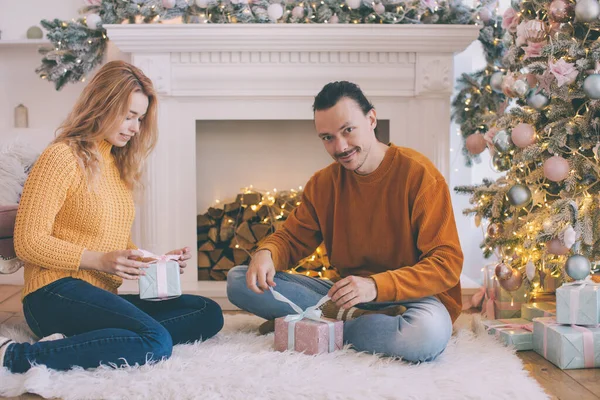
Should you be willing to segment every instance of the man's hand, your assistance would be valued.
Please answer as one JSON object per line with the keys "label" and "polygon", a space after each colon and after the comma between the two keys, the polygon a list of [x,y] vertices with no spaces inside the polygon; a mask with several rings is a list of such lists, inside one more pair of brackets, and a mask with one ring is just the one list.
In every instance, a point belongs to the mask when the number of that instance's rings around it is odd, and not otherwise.
{"label": "man's hand", "polygon": [[[246,275],[247,287],[254,292],[261,295],[265,290],[269,290],[269,287],[275,287],[276,285],[273,279],[276,272],[270,251],[266,250],[260,250],[254,254],[249,265],[248,270]],[[257,280],[258,282],[258,288],[257,285]]]}
{"label": "man's hand", "polygon": [[369,302],[377,298],[377,289],[375,281],[371,278],[367,278],[355,276],[349,276],[335,283],[328,292],[328,294],[332,301],[338,306],[345,309],[355,306],[356,304]]}

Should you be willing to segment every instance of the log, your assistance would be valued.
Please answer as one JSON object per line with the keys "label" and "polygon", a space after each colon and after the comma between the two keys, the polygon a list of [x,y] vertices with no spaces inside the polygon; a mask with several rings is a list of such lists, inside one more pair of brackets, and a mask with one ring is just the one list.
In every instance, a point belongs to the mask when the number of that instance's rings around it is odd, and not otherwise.
{"label": "log", "polygon": [[260,193],[252,192],[253,193],[238,194],[236,198],[236,202],[240,202],[240,204],[251,206],[249,205],[255,205],[259,204],[262,199],[262,195]]}
{"label": "log", "polygon": [[239,225],[237,229],[236,234],[240,237],[248,242],[253,243],[257,242],[256,241],[255,237],[253,235],[248,222],[246,221]]}
{"label": "log", "polygon": [[270,215],[269,208],[269,206],[265,205],[264,205],[260,207],[257,212],[258,217],[262,220],[268,216]]}
{"label": "log", "polygon": [[248,221],[256,217],[257,216],[257,212],[253,210],[252,209],[251,207],[247,207],[244,211],[243,218],[244,221]]}
{"label": "log", "polygon": [[201,281],[207,280],[211,280],[210,271],[210,269],[208,268],[198,268],[198,280]]}
{"label": "log", "polygon": [[234,262],[229,259],[228,257],[224,256],[219,259],[219,260],[214,266],[211,270],[221,271],[225,270],[227,271],[235,266]]}
{"label": "log", "polygon": [[259,223],[255,224],[252,224],[250,227],[253,233],[255,238],[259,241],[261,240],[271,232],[271,224],[268,224]]}
{"label": "log", "polygon": [[248,253],[248,252],[245,251],[241,249],[233,249],[233,253],[234,261],[235,265],[247,265],[247,262],[250,257]]}
{"label": "log", "polygon": [[241,236],[237,235],[238,236],[234,237],[230,243],[229,247],[233,249],[235,249],[237,244],[237,248],[244,249],[249,251],[255,248],[257,244],[249,242],[242,238]]}
{"label": "log", "polygon": [[197,249],[200,251],[211,251],[215,249],[215,246],[213,242],[209,240],[205,242]]}
{"label": "log", "polygon": [[223,251],[223,249],[216,249],[208,253],[210,258],[211,259],[213,263],[215,263],[221,258]]}
{"label": "log", "polygon": [[220,229],[219,236],[221,242],[225,242],[230,241],[233,237],[235,233],[235,220],[229,217],[226,217],[221,220],[221,225]]}
{"label": "log", "polygon": [[210,268],[212,265],[212,263],[209,256],[206,252],[200,251],[198,253],[198,267],[201,268]]}
{"label": "log", "polygon": [[226,274],[222,271],[211,269],[210,273],[210,277],[214,280],[219,281],[225,281],[226,279]]}
{"label": "log", "polygon": [[198,233],[197,236],[197,242],[201,244],[202,243],[209,239],[208,234],[208,232],[204,232],[202,233]]}
{"label": "log", "polygon": [[219,208],[210,207],[208,210],[207,214],[212,218],[216,220],[218,220],[222,218],[224,214],[224,210]]}
{"label": "log", "polygon": [[224,211],[226,214],[230,214],[235,213],[239,211],[241,207],[241,203],[236,201],[237,202],[229,203],[224,205]]}
{"label": "log", "polygon": [[200,228],[204,228],[209,227],[214,225],[214,221],[204,214],[202,214],[197,216],[197,227]]}
{"label": "log", "polygon": [[217,243],[218,243],[220,238],[219,239],[218,230],[216,227],[212,227],[209,229],[208,236],[209,238],[212,242]]}

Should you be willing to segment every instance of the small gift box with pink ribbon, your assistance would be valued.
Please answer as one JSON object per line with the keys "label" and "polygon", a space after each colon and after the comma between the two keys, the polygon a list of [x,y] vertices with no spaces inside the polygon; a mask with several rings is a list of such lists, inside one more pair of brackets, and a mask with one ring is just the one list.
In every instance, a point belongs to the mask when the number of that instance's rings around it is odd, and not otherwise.
{"label": "small gift box with pink ribbon", "polygon": [[525,285],[521,285],[517,290],[511,292],[501,287],[495,275],[495,265],[485,265],[483,271],[484,277],[483,281],[484,285],[485,294],[482,307],[482,312],[488,320],[498,319],[521,318],[521,305],[529,300],[528,295]]}
{"label": "small gift box with pink ribbon", "polygon": [[141,299],[152,301],[157,301],[166,300],[178,297],[182,295],[180,276],[180,268],[178,262],[180,255],[156,255],[145,250],[139,250],[144,253],[143,260],[150,266],[144,270],[145,275],[140,276],[139,283],[139,294]]}
{"label": "small gift box with pink ribbon", "polygon": [[511,319],[486,320],[482,322],[489,334],[495,334],[503,342],[507,345],[513,347],[518,351],[533,350],[533,325],[530,321],[520,318],[513,318]]}
{"label": "small gift box with pink ribbon", "polygon": [[275,319],[275,333],[274,346],[275,350],[280,351],[292,350],[309,355],[313,355],[323,353],[329,353],[343,348],[343,321],[334,320],[322,317],[320,308],[322,304],[329,300],[329,296],[325,296],[315,305],[303,310],[300,307],[272,288],[269,288],[275,299],[289,304],[296,313]]}
{"label": "small gift box with pink ribbon", "polygon": [[559,324],[587,325],[596,325],[600,324],[600,284],[594,282],[588,277],[587,279],[566,283],[557,289],[556,294],[556,304],[557,302],[556,319]]}
{"label": "small gift box with pink ribbon", "polygon": [[526,303],[521,305],[521,317],[532,322],[534,318],[556,316],[556,302],[533,302],[531,303]]}
{"label": "small gift box with pink ribbon", "polygon": [[533,347],[534,351],[541,355],[546,359],[562,369],[571,369],[594,368],[600,367],[600,327],[583,326],[573,325],[563,325],[558,323],[554,317],[536,318],[533,322]]}

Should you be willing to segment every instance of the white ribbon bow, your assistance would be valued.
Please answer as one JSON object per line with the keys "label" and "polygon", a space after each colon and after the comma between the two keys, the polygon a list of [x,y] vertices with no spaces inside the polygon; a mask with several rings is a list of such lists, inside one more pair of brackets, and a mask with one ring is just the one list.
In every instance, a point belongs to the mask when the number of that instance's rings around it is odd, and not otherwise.
{"label": "white ribbon bow", "polygon": [[296,304],[271,287],[268,287],[276,300],[289,304],[297,314],[293,314],[287,315],[284,319],[284,321],[288,322],[288,350],[294,350],[295,338],[295,326],[297,322],[305,318],[319,322],[323,322],[327,324],[329,328],[329,352],[333,352],[335,349],[335,324],[331,321],[322,318],[322,312],[319,308],[326,302],[330,300],[330,297],[326,295],[322,298],[313,306],[308,307],[304,310]]}

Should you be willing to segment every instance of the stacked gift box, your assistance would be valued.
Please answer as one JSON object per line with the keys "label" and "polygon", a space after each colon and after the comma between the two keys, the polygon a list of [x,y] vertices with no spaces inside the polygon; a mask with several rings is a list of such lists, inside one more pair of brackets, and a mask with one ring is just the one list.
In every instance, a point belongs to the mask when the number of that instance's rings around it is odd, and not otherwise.
{"label": "stacked gift box", "polygon": [[486,265],[483,270],[484,277],[483,281],[485,290],[485,295],[482,310],[486,318],[490,320],[500,319],[521,318],[521,305],[528,302],[529,297],[525,285],[521,285],[517,290],[511,292],[501,287],[495,275],[495,265]]}
{"label": "stacked gift box", "polygon": [[556,316],[533,317],[533,349],[538,353],[561,369],[595,368],[600,366],[600,286],[586,280],[564,285],[556,289]]}
{"label": "stacked gift box", "polygon": [[487,320],[483,321],[483,325],[484,325],[489,334],[494,334],[505,344],[514,348],[518,351],[529,350],[533,350],[533,325],[531,321],[521,318],[512,318],[506,319]]}

